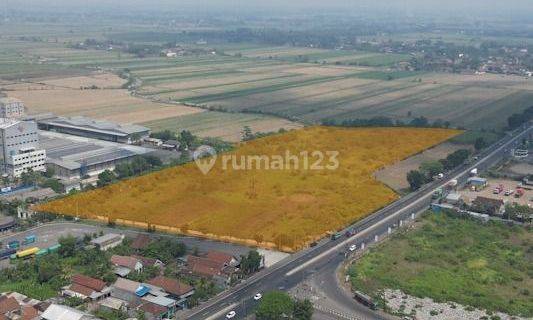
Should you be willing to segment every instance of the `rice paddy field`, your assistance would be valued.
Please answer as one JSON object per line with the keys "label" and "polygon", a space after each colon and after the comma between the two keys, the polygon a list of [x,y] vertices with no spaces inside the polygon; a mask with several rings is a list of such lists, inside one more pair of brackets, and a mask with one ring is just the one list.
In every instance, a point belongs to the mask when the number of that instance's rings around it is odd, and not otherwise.
{"label": "rice paddy field", "polygon": [[[282,127],[288,129],[305,125],[316,125],[325,120],[342,121],[348,119],[384,116],[397,120],[408,121],[415,117],[423,116],[431,120],[450,121],[452,126],[470,129],[500,129],[506,126],[506,117],[527,108],[533,99],[532,80],[517,76],[452,74],[397,71],[391,67],[410,58],[406,55],[284,46],[275,47],[256,44],[228,44],[212,45],[217,54],[200,54],[171,58],[150,56],[143,58],[114,50],[82,50],[66,47],[72,43],[91,37],[102,39],[115,37],[126,29],[117,27],[115,33],[94,29],[83,30],[78,26],[69,31],[59,31],[57,26],[51,25],[48,33],[35,26],[22,26],[4,32],[0,40],[0,93],[25,100],[31,113],[52,112],[62,115],[82,114],[122,122],[145,123],[157,130],[163,129],[178,130],[182,124],[200,134],[213,134],[234,141],[242,129],[241,125],[249,120],[253,131],[275,131]],[[102,85],[106,91],[82,92],[78,88],[84,77],[94,78],[94,72],[117,74],[127,70],[138,82],[133,95],[114,84]],[[213,119],[217,116],[221,117],[221,128],[213,128]],[[39,41],[20,38],[34,32]],[[49,90],[28,90],[27,84]],[[128,33],[123,33],[120,39],[131,37]],[[205,110],[220,112],[203,114]],[[209,49],[209,45],[195,47]]]}
{"label": "rice paddy field", "polygon": [[[397,194],[373,178],[373,172],[442,142],[458,134],[458,130],[398,128],[347,129],[326,127],[310,127],[255,140],[241,145],[233,154],[238,160],[243,156],[264,155],[268,157],[287,154],[298,155],[302,152],[326,151],[338,151],[339,168],[332,170],[305,170],[303,163],[297,168],[278,170],[253,167],[248,170],[239,170],[230,165],[225,169],[222,163],[223,155],[217,156],[212,170],[205,175],[192,163],[124,181],[102,188],[46,203],[35,208],[39,211],[113,221],[120,223],[157,225],[157,229],[289,251],[298,250],[310,242],[361,218],[397,199]],[[329,162],[327,156],[322,164],[326,166]],[[308,159],[312,164],[317,157]]]}

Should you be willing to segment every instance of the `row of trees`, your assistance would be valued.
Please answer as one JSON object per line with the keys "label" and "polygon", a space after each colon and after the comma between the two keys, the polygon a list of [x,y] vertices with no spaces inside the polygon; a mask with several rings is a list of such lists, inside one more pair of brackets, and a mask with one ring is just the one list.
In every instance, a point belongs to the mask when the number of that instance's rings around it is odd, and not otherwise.
{"label": "row of trees", "polygon": [[533,120],[533,106],[530,106],[530,107],[526,109],[521,113],[516,113],[511,115],[508,119],[508,124],[509,128],[514,129],[528,122],[529,121]]}
{"label": "row of trees", "polygon": [[423,162],[420,166],[418,170],[412,170],[407,173],[407,180],[409,184],[412,191],[419,189],[424,184],[432,181],[435,176],[445,171],[454,169],[464,163],[468,158],[470,154],[470,151],[466,149],[460,149],[450,154],[446,158],[435,161],[429,161]]}
{"label": "row of trees", "polygon": [[378,116],[373,118],[365,119],[347,119],[342,121],[338,121],[334,119],[327,119],[321,122],[323,125],[330,126],[357,127],[424,127],[447,128],[451,125],[449,121],[437,120],[430,122],[425,116],[416,117],[407,122],[404,122],[400,120],[394,120],[388,117],[382,116]]}

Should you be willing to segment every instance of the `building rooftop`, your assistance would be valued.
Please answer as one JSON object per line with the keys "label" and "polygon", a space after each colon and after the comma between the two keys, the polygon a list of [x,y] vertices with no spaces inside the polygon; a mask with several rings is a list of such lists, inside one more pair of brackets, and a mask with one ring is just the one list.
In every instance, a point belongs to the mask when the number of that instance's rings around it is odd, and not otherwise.
{"label": "building rooftop", "polygon": [[101,291],[106,287],[106,283],[103,281],[99,279],[92,278],[84,275],[79,274],[75,274],[77,275],[72,276],[72,282],[77,284],[82,285],[96,291]]}
{"label": "building rooftop", "polygon": [[101,244],[117,239],[122,239],[122,235],[113,233],[109,233],[99,237],[92,240],[91,239],[91,243],[98,245]]}
{"label": "building rooftop", "polygon": [[104,141],[95,139],[83,138],[59,133],[39,130],[39,134],[40,146],[47,151],[47,163],[52,163],[71,170],[79,169],[83,166],[87,166],[126,158],[151,152],[152,150],[146,148]]}
{"label": "building rooftop", "polygon": [[131,269],[135,269],[136,265],[141,262],[140,261],[139,259],[133,257],[127,256],[113,255],[111,258],[111,263],[117,266],[124,267]]}
{"label": "building rooftop", "polygon": [[5,129],[12,126],[17,124],[21,122],[21,121],[16,119],[10,118],[0,118],[0,129]]}
{"label": "building rooftop", "polygon": [[98,318],[91,316],[76,309],[63,305],[51,304],[41,316],[43,319],[50,320],[89,320],[98,319]]}
{"label": "building rooftop", "polygon": [[38,119],[38,123],[69,128],[76,129],[121,136],[125,136],[136,133],[150,131],[150,129],[143,126],[131,124],[122,124],[106,121],[93,119],[81,116],[69,117],[59,117],[53,116],[53,117]]}
{"label": "building rooftop", "polygon": [[116,288],[126,291],[126,292],[135,293],[137,290],[141,285],[141,283],[134,281],[122,278],[118,278],[114,284],[113,286]]}
{"label": "building rooftop", "polygon": [[162,276],[158,276],[146,282],[149,284],[160,287],[169,293],[178,297],[186,294],[195,289],[187,284],[183,283],[178,280]]}

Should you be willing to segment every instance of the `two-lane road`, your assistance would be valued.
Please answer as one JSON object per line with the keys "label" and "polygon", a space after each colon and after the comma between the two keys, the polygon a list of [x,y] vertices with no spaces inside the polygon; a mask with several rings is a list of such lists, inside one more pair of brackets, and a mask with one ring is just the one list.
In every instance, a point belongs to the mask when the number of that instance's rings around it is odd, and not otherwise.
{"label": "two-lane road", "polygon": [[[253,306],[257,303],[251,298],[258,292],[262,293],[276,289],[287,290],[295,286],[320,265],[334,264],[339,265],[339,255],[343,255],[349,245],[356,243],[359,247],[363,242],[368,243],[372,241],[376,235],[382,235],[387,232],[388,228],[402,220],[409,218],[412,214],[418,212],[430,204],[432,192],[437,188],[444,186],[454,179],[464,182],[473,168],[483,171],[494,165],[502,159],[518,141],[531,132],[533,127],[529,126],[516,131],[511,135],[504,137],[501,141],[484,151],[474,163],[463,165],[447,174],[444,179],[428,184],[416,192],[404,197],[347,228],[343,231],[353,228],[357,231],[355,235],[347,239],[332,241],[324,239],[315,247],[306,249],[290,256],[271,267],[260,272],[249,279],[206,303],[188,312],[186,319],[200,320],[209,319],[223,319],[226,313],[234,309],[237,313],[237,320],[252,312]],[[358,316],[353,314],[352,319],[380,319],[378,315],[370,311],[366,313],[358,312]]]}

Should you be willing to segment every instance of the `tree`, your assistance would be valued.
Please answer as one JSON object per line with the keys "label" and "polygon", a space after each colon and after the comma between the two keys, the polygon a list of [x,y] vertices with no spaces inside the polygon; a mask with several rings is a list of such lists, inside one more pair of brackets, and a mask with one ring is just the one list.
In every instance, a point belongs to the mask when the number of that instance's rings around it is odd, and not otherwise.
{"label": "tree", "polygon": [[409,184],[412,191],[418,190],[425,182],[425,178],[423,174],[420,171],[416,170],[412,170],[407,173],[407,180]]}
{"label": "tree", "polygon": [[160,139],[165,141],[167,140],[171,140],[176,139],[176,137],[175,133],[169,130],[165,130],[163,131],[150,133],[152,138]]}
{"label": "tree", "polygon": [[265,294],[255,312],[256,318],[258,320],[277,320],[282,319],[286,317],[290,317],[293,313],[294,303],[290,296],[286,293],[279,291],[274,291]]}
{"label": "tree", "polygon": [[38,261],[37,270],[37,276],[39,283],[43,283],[48,282],[53,279],[56,275],[60,274],[60,267],[58,263],[49,257],[41,259]]}
{"label": "tree", "polygon": [[76,245],[77,239],[73,236],[69,234],[70,235],[68,235],[64,237],[63,236],[59,238],[58,243],[61,245],[58,251],[59,255],[63,257],[69,257],[74,256],[74,255],[76,251]]}
{"label": "tree", "polygon": [[441,162],[437,161],[424,161],[420,166],[420,170],[424,175],[430,179],[436,175],[443,172],[444,168],[443,164]]}
{"label": "tree", "polygon": [[102,187],[110,184],[116,180],[116,177],[114,173],[109,170],[106,170],[101,173],[98,176],[97,186]]}
{"label": "tree", "polygon": [[244,125],[243,130],[241,133],[241,140],[244,141],[248,141],[253,139],[254,137],[252,130],[249,126],[245,126]]}
{"label": "tree", "polygon": [[133,175],[134,174],[132,169],[129,163],[120,163],[115,166],[115,172],[118,176],[121,179],[129,177]]}
{"label": "tree", "polygon": [[20,178],[23,184],[24,185],[28,186],[35,185],[37,182],[40,176],[41,175],[37,172],[35,172],[30,168],[29,168],[21,174]]}
{"label": "tree", "polygon": [[443,165],[444,165],[445,169],[452,169],[464,163],[468,158],[470,154],[470,151],[466,149],[460,149],[450,154],[446,157],[445,161],[442,161]]}
{"label": "tree", "polygon": [[247,255],[241,257],[241,269],[244,274],[250,274],[255,272],[258,271],[261,266],[262,257],[261,256],[256,250],[250,250]]}
{"label": "tree", "polygon": [[483,137],[478,137],[475,141],[474,146],[476,151],[479,151],[483,149],[488,145]]}
{"label": "tree", "polygon": [[179,139],[178,139],[180,143],[180,149],[185,150],[186,150],[190,149],[193,145],[193,144],[196,139],[196,138],[191,132],[187,130],[184,130],[180,132]]}
{"label": "tree", "polygon": [[311,302],[309,300],[305,299],[306,300],[299,300],[295,301],[293,309],[293,318],[297,320],[311,320],[313,313],[313,306]]}

